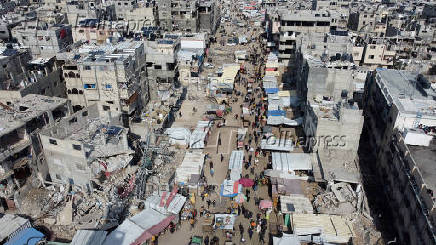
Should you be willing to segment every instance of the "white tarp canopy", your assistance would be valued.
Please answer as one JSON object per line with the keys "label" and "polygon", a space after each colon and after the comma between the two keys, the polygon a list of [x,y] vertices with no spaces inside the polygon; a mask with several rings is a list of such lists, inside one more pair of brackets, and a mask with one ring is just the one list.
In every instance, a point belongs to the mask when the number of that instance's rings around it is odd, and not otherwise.
{"label": "white tarp canopy", "polygon": [[348,244],[353,234],[349,224],[347,223],[346,219],[339,216],[334,215],[318,214],[293,214],[291,217],[292,220],[291,225],[295,235],[302,236],[321,234],[320,236],[321,240],[325,243],[342,244]]}
{"label": "white tarp canopy", "polygon": [[202,170],[204,162],[204,156],[205,156],[203,152],[199,150],[196,151],[186,152],[183,160],[181,165],[176,169],[176,183],[188,183],[188,182],[193,174],[200,174]]}
{"label": "white tarp canopy", "polygon": [[290,119],[286,117],[282,116],[269,116],[267,119],[267,124],[270,125],[279,125],[283,124],[289,126],[297,126],[301,125],[303,121],[303,117],[301,117],[294,119]]}
{"label": "white tarp canopy", "polygon": [[290,152],[288,151],[293,151],[293,144],[292,140],[288,139],[284,139],[280,138],[278,139],[275,137],[271,137],[268,139],[263,139],[261,142],[261,149],[265,150],[278,151],[285,151]]}
{"label": "white tarp canopy", "polygon": [[165,134],[167,134],[168,135],[170,144],[175,145],[175,144],[180,145],[187,145],[190,139],[191,133],[189,129],[185,128],[177,127],[173,127],[175,128],[170,128],[166,129]]}
{"label": "white tarp canopy", "polygon": [[273,245],[301,245],[301,244],[297,236],[293,234],[291,234],[283,233],[282,237],[273,237]]}
{"label": "white tarp canopy", "polygon": [[281,210],[282,213],[313,213],[313,207],[309,199],[303,195],[297,194],[291,194],[287,196],[280,196]]}
{"label": "white tarp canopy", "polygon": [[[169,200],[170,196],[171,196],[171,192],[163,192],[159,195],[156,191],[152,196],[148,197],[145,202],[145,206],[151,208],[160,212],[160,213],[167,214],[179,214],[184,205],[186,201],[186,197],[183,196],[179,194],[175,194],[172,198],[173,199]],[[162,200],[164,204],[161,208],[160,204]],[[170,201],[168,205],[167,202]]]}
{"label": "white tarp canopy", "polygon": [[217,228],[222,229],[228,230],[232,230],[234,226],[235,222],[235,215],[231,214],[215,214],[215,223],[217,227]]}
{"label": "white tarp canopy", "polygon": [[195,129],[192,133],[190,138],[190,142],[189,144],[191,149],[203,149],[205,146],[205,141],[210,127],[212,123],[209,121],[198,121]]}
{"label": "white tarp canopy", "polygon": [[153,226],[158,224],[166,218],[166,216],[152,209],[149,208],[142,211],[138,214],[130,218],[125,219],[122,224],[109,234],[105,240],[104,245],[130,245],[140,236],[147,230]]}
{"label": "white tarp canopy", "polygon": [[236,181],[240,179],[241,177],[243,165],[244,153],[243,151],[232,151],[229,161],[229,169],[231,170],[230,175],[230,179]]}
{"label": "white tarp canopy", "polygon": [[273,170],[277,170],[285,172],[289,172],[297,170],[312,170],[311,155],[308,153],[294,153],[276,152],[272,152],[272,168]]}
{"label": "white tarp canopy", "polygon": [[102,245],[107,235],[107,231],[95,230],[78,230],[74,236],[70,244],[71,245]]}

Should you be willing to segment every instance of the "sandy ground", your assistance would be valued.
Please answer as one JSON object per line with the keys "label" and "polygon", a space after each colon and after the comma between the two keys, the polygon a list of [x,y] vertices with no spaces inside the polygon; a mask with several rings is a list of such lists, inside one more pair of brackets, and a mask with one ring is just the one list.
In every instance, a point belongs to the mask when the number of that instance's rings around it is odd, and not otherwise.
{"label": "sandy ground", "polygon": [[[242,127],[242,122],[239,118],[235,120],[235,114],[242,115],[241,104],[244,98],[240,97],[237,102],[231,104],[233,112],[226,116],[226,126],[221,128],[213,127],[212,132],[208,140],[207,147],[203,150],[211,155],[211,159],[206,162],[204,169],[206,179],[209,185],[220,185],[226,177],[229,163],[229,157],[232,151],[236,149],[236,136],[237,128]],[[202,230],[203,217],[199,217],[193,229],[192,230],[188,221],[182,221],[180,228],[173,233],[167,232],[160,236],[158,240],[159,244],[188,244],[191,236],[209,236],[211,239],[214,235],[220,238],[220,244],[224,244],[225,238],[225,232],[221,230],[207,233]],[[211,103],[204,92],[193,89],[189,89],[187,98],[192,93],[197,93],[191,97],[197,97],[197,100],[185,100],[181,109],[182,117],[178,116],[174,124],[177,126],[194,127],[197,121],[202,119],[207,105]],[[218,34],[217,43],[213,44],[211,50],[213,54],[215,48],[219,48],[220,52],[225,52],[228,54],[220,57],[211,56],[215,69],[208,69],[203,71],[202,75],[213,72],[218,67],[225,63],[234,63],[233,59],[227,57],[232,57],[235,50],[254,48],[260,49],[258,42],[243,46],[221,46],[220,40],[228,37]],[[231,206],[230,198],[222,197],[217,193],[213,193],[203,201],[197,197],[195,207],[198,211],[202,206],[207,208],[207,199],[216,200],[216,207],[211,206],[209,210],[212,213],[226,213],[227,208]],[[249,238],[247,230],[248,230],[250,220],[246,219],[240,214],[236,219],[234,236],[231,241],[236,244],[242,243],[238,226],[242,224],[244,228],[243,236],[247,241],[244,243],[251,244],[260,244],[258,235],[255,231],[251,241]],[[256,196],[262,199],[271,199],[268,195],[268,185],[260,186],[255,193],[250,186],[251,195],[250,201],[244,203],[244,207],[253,212],[253,218],[257,213],[261,212],[259,208],[255,206],[254,197]],[[257,166],[253,166],[255,170],[255,174],[260,174],[266,167],[267,161],[267,157],[260,157]],[[247,69],[247,74],[242,76],[247,77],[254,74],[254,67],[250,64],[244,64]],[[246,93],[246,87],[242,84],[236,84],[236,90]],[[209,161],[213,161],[215,173],[214,176],[210,176]],[[250,173],[250,169],[243,168],[242,176],[248,174],[250,178],[255,178]],[[234,27],[226,27],[227,33],[232,33]],[[273,221],[277,218],[272,214],[269,221]],[[266,243],[268,243],[268,229],[265,238]],[[222,144],[218,146],[218,138],[221,138]],[[197,109],[196,113],[191,112],[193,107]],[[220,161],[221,153],[224,157],[224,161]],[[245,151],[245,155],[248,159],[249,152]],[[250,126],[248,133],[253,133]],[[252,145],[255,149],[254,139]],[[255,88],[259,84],[254,84]],[[256,98],[256,103],[260,100]]]}

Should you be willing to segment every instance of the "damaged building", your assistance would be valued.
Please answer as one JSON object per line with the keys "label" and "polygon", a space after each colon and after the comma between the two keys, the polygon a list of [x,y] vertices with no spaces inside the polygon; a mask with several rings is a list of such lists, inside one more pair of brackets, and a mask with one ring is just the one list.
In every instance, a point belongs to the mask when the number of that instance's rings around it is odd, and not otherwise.
{"label": "damaged building", "polygon": [[121,127],[119,114],[113,113],[106,111],[101,103],[96,103],[60,121],[53,126],[43,130],[39,134],[43,148],[45,158],[52,181],[64,184],[70,184],[80,188],[85,191],[91,191],[96,184],[100,183],[98,179],[101,174],[109,175],[127,166],[133,158],[134,151],[129,148],[127,137],[128,129]]}
{"label": "damaged building", "polygon": [[158,10],[158,14],[159,24],[162,29],[166,31],[178,31],[197,32],[199,27],[198,8],[198,0],[181,1],[179,0],[158,0],[156,2]]}
{"label": "damaged building", "polygon": [[66,83],[67,91],[67,96],[71,100],[75,110],[79,110],[96,102],[99,102],[105,105],[104,109],[131,115],[140,104],[148,102],[148,91],[145,82],[145,55],[143,43],[139,41],[125,41],[114,45],[110,44],[99,46],[84,46],[78,50],[70,53],[65,59],[66,63],[63,67],[63,75]]}
{"label": "damaged building", "polygon": [[436,209],[434,193],[436,188],[436,171],[433,166],[436,161],[435,149],[436,117],[435,85],[430,83],[425,76],[410,72],[397,70],[388,70],[378,69],[373,76],[369,77],[365,86],[365,128],[368,133],[368,143],[373,146],[370,150],[372,160],[367,164],[376,164],[373,168],[381,180],[384,186],[383,190],[390,200],[387,204],[393,214],[394,220],[392,224],[397,232],[400,243],[405,244],[434,244],[436,240],[435,232],[436,216]]}
{"label": "damaged building", "polygon": [[[56,58],[40,58],[33,60],[26,61],[26,59],[22,60],[21,58],[26,57],[21,55],[16,57],[4,56],[5,61],[10,60],[12,64],[5,64],[5,67],[0,68],[9,79],[3,80],[0,89],[0,102],[10,105],[14,99],[18,99],[23,97],[28,94],[38,94],[57,97],[66,97],[66,89],[61,74],[61,69],[56,64]],[[13,50],[7,49],[3,53],[13,52]]]}
{"label": "damaged building", "polygon": [[41,159],[42,151],[37,134],[38,131],[49,125],[54,125],[55,121],[70,114],[71,110],[71,106],[66,99],[43,96],[30,94],[18,100],[14,100],[11,105],[7,105],[0,103],[0,159],[1,164],[0,169],[0,209],[14,209],[16,205],[14,202],[14,195],[18,189],[26,183],[26,179],[31,175],[38,178],[43,182],[45,180],[48,173],[47,167]]}

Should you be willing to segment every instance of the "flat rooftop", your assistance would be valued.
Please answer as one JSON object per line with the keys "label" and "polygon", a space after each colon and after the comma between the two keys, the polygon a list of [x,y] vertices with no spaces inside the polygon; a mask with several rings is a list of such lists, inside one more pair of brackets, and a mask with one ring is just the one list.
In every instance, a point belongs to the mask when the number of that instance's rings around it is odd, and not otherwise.
{"label": "flat rooftop", "polygon": [[13,104],[9,106],[5,105],[0,105],[0,136],[7,134],[24,125],[28,122],[37,117],[41,116],[44,112],[49,111],[53,111],[58,107],[67,103],[67,99],[33,94],[29,94],[13,103]]}
{"label": "flat rooftop", "polygon": [[436,141],[434,138],[428,147],[426,146],[422,146],[408,145],[412,157],[415,161],[415,163],[419,169],[425,183],[429,188],[436,192]]}
{"label": "flat rooftop", "polygon": [[331,14],[326,11],[321,11],[303,10],[300,10],[289,13],[288,11],[281,14],[281,20],[288,21],[330,21],[331,19],[330,15]]}
{"label": "flat rooftop", "polygon": [[398,70],[378,69],[377,72],[377,82],[384,92],[385,96],[390,103],[394,103],[402,113],[417,114],[418,111],[424,116],[436,117],[436,100],[433,99],[436,93],[432,88],[426,89],[421,88],[417,79],[419,74],[411,72]]}

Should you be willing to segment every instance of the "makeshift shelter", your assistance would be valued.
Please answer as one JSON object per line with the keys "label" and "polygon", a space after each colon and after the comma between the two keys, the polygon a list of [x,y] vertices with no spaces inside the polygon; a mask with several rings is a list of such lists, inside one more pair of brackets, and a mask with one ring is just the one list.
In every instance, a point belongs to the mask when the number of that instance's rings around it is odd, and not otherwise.
{"label": "makeshift shelter", "polygon": [[353,236],[353,233],[350,226],[345,219],[340,216],[333,215],[319,214],[293,214],[291,217],[292,222],[291,223],[292,229],[299,238],[301,242],[317,242],[333,244],[348,244]]}
{"label": "makeshift shelter", "polygon": [[302,125],[303,121],[303,117],[301,117],[294,119],[290,119],[284,116],[268,116],[267,120],[267,124],[270,125],[284,125],[294,127]]}
{"label": "makeshift shelter", "polygon": [[226,197],[234,197],[241,193],[242,189],[242,185],[240,185],[238,181],[230,180],[226,180],[228,179],[224,180],[222,185],[221,186],[221,196]]}
{"label": "makeshift shelter", "polygon": [[190,138],[190,142],[189,145],[191,149],[203,149],[205,146],[205,140],[206,142],[208,136],[209,130],[212,124],[212,121],[198,121],[196,127],[192,133]]}
{"label": "makeshift shelter", "polygon": [[284,139],[280,138],[278,139],[275,137],[269,137],[271,138],[261,140],[261,148],[262,150],[281,151],[285,151],[290,152],[288,151],[293,151],[293,147],[294,148],[292,140],[288,139]]}
{"label": "makeshift shelter", "polygon": [[242,177],[241,176],[243,165],[244,151],[232,151],[231,155],[229,159],[229,169],[231,170],[230,175],[230,179],[236,181],[240,179]]}
{"label": "makeshift shelter", "polygon": [[273,245],[301,245],[301,244],[297,236],[293,234],[291,234],[283,233],[282,237],[273,237]]}
{"label": "makeshift shelter", "polygon": [[309,199],[303,195],[297,194],[292,194],[288,196],[280,196],[281,210],[281,212],[285,214],[288,213],[300,213],[304,214],[309,213],[313,213],[313,207]]}
{"label": "makeshift shelter", "polygon": [[235,222],[235,215],[231,214],[215,214],[215,224],[218,229],[231,230],[233,229]]}
{"label": "makeshift shelter", "polygon": [[204,163],[204,158],[205,154],[201,151],[199,150],[195,150],[197,151],[189,151],[185,153],[185,156],[183,160],[181,165],[176,169],[176,178],[175,176],[176,183],[181,184],[187,184],[191,178],[195,175],[200,175],[202,171]]}
{"label": "makeshift shelter", "polygon": [[168,215],[172,214],[177,215],[179,214],[185,204],[187,198],[177,193],[178,188],[174,186],[174,189],[170,192],[163,192],[159,195],[156,191],[153,195],[147,198],[145,202],[145,207],[148,207],[158,211],[161,213]]}
{"label": "makeshift shelter", "polygon": [[71,245],[102,245],[106,237],[108,232],[107,231],[95,230],[78,230],[74,236],[72,240]]}
{"label": "makeshift shelter", "polygon": [[272,168],[273,170],[277,170],[285,172],[292,172],[298,170],[311,171],[312,169],[312,163],[311,158],[312,160],[311,154],[307,153],[294,153],[276,152],[272,152]]}
{"label": "makeshift shelter", "polygon": [[[136,215],[130,218],[125,219],[122,224],[109,234],[105,240],[104,245],[129,245],[134,244],[135,240],[141,237],[145,233],[150,234],[149,228],[156,227],[153,231],[159,230],[161,231],[166,228],[165,223],[167,222],[164,222],[168,217],[151,208],[147,208]],[[171,220],[175,218],[172,214]]]}
{"label": "makeshift shelter", "polygon": [[165,134],[167,134],[169,138],[169,141],[171,145],[186,145],[190,142],[190,138],[191,134],[190,130],[186,128],[180,128],[174,127],[176,128],[170,128],[166,129]]}
{"label": "makeshift shelter", "polygon": [[246,128],[238,128],[237,133],[237,144],[238,148],[240,148],[244,147],[244,142],[246,134],[248,129]]}

